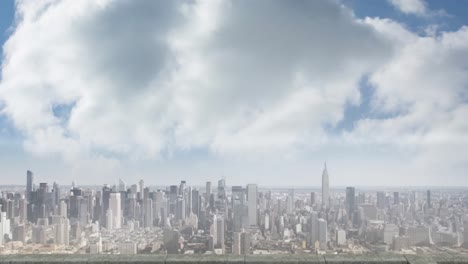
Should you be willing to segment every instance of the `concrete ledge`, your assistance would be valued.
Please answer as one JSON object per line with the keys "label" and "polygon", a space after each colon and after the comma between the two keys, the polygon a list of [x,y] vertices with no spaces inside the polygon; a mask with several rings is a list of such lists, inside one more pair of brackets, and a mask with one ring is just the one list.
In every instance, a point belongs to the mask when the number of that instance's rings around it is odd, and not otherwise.
{"label": "concrete ledge", "polygon": [[432,256],[424,255],[410,255],[385,254],[381,255],[244,255],[226,255],[222,256],[210,255],[0,255],[0,264],[36,264],[55,263],[90,264],[95,263],[104,264],[119,263],[156,264],[196,264],[200,263],[215,264],[265,264],[269,263],[280,264],[363,264],[376,264],[380,263],[393,264],[468,264],[468,255],[436,255]]}

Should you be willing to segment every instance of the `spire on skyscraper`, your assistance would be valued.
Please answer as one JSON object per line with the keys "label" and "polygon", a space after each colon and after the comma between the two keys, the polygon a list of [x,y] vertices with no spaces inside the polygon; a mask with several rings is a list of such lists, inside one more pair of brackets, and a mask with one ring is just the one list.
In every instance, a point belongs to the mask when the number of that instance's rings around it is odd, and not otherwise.
{"label": "spire on skyscraper", "polygon": [[329,177],[327,169],[326,162],[324,163],[324,167],[322,175],[322,205],[329,205]]}

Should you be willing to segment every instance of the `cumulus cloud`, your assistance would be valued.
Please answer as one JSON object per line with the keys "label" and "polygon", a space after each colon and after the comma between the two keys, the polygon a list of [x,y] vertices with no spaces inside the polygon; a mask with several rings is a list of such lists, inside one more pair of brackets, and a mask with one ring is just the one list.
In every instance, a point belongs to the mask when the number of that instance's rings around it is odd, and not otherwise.
{"label": "cumulus cloud", "polygon": [[[467,111],[466,102],[468,29],[421,36],[412,32],[396,21],[375,18],[357,19],[351,10],[335,1],[121,1],[101,0],[92,1],[18,1],[16,10],[17,22],[15,30],[4,47],[0,96],[1,113],[9,118],[23,136],[25,150],[43,156],[57,155],[74,164],[79,160],[88,168],[94,159],[112,169],[122,160],[145,160],[170,159],[182,151],[203,150],[212,156],[224,158],[276,160],[298,156],[306,162],[308,158],[330,148],[339,153],[355,153],[364,145],[376,150],[388,146],[393,157],[410,153],[411,173],[423,174],[420,164],[434,160],[449,162],[441,166],[441,170],[452,164],[466,163],[465,155],[453,155],[452,147],[457,146],[462,153],[468,153],[467,128],[463,119]],[[361,105],[360,83],[366,76],[372,89],[371,109],[378,117],[364,113],[351,131],[330,133],[346,116],[347,107]],[[428,10],[423,1],[390,1],[405,13],[424,14]],[[361,162],[374,157],[363,156]]]}
{"label": "cumulus cloud", "polygon": [[[6,104],[4,111],[25,135],[27,149],[37,153],[61,152],[72,159],[76,155],[91,152],[124,155],[140,158],[155,158],[165,151],[205,147],[216,153],[241,154],[276,150],[289,151],[296,145],[313,144],[314,138],[324,133],[322,127],[324,123],[334,124],[342,118],[344,104],[348,101],[358,103],[359,97],[357,82],[362,75],[378,65],[388,53],[388,47],[375,33],[371,27],[355,20],[350,11],[332,2],[321,1],[288,3],[280,1],[234,1],[156,2],[70,1],[39,3],[26,1],[18,3],[18,26],[5,46],[5,58],[0,96]],[[57,115],[55,108],[69,108],[65,115]]]}
{"label": "cumulus cloud", "polygon": [[426,15],[428,12],[427,5],[425,1],[423,0],[388,0],[392,5],[400,11],[406,14],[422,15]]}

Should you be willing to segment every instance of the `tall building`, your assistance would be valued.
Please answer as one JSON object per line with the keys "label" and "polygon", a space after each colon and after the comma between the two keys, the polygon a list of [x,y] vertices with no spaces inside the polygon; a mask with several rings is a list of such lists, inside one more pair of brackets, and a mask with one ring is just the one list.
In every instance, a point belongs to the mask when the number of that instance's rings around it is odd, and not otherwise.
{"label": "tall building", "polygon": [[346,210],[348,215],[348,219],[352,219],[354,213],[356,209],[355,192],[355,188],[353,187],[347,187],[346,190]]}
{"label": "tall building", "polygon": [[209,180],[207,183],[206,181],[205,194],[205,199],[206,203],[208,203],[210,199],[211,195],[211,183]]}
{"label": "tall building", "polygon": [[0,204],[0,245],[2,245],[3,244],[5,235],[7,235],[10,237],[11,237],[10,230],[10,219],[7,219],[6,214],[6,212],[2,212],[1,210],[2,206]]}
{"label": "tall building", "polygon": [[249,224],[251,226],[257,226],[257,185],[255,184],[248,184],[247,187],[248,210]]}
{"label": "tall building", "polygon": [[385,209],[386,205],[385,204],[386,196],[385,192],[377,192],[377,207],[380,209]]}
{"label": "tall building", "polygon": [[26,198],[29,204],[30,202],[31,204],[31,194],[33,191],[33,184],[34,179],[33,172],[28,170],[27,173],[27,177],[26,194]]}
{"label": "tall building", "polygon": [[400,203],[400,197],[399,192],[394,192],[393,195],[394,193],[394,197],[393,204],[395,205],[399,205]]}
{"label": "tall building", "polygon": [[463,246],[466,248],[468,248],[468,219],[464,221],[464,232],[463,234],[464,242]]}
{"label": "tall building", "polygon": [[313,211],[312,211],[309,217],[308,223],[309,231],[309,243],[310,247],[315,247],[316,242],[319,240],[319,233],[318,220],[318,216],[317,212]]}
{"label": "tall building", "polygon": [[223,200],[225,199],[226,195],[225,185],[225,181],[224,179],[220,179],[218,182],[218,191],[217,193],[218,199]]}
{"label": "tall building", "polygon": [[324,169],[322,175],[322,205],[327,206],[329,206],[329,177],[327,169],[326,162],[324,165]]}
{"label": "tall building", "polygon": [[316,200],[316,194],[315,192],[311,192],[310,195],[310,206],[313,206],[315,204]]}
{"label": "tall building", "polygon": [[112,192],[114,193],[110,193],[109,206],[110,211],[111,209],[112,215],[112,228],[115,229],[120,229],[121,227],[121,219],[122,215],[121,210],[121,204],[120,193]]}
{"label": "tall building", "polygon": [[126,190],[126,186],[125,182],[121,179],[119,177],[119,192],[127,191]]}
{"label": "tall building", "polygon": [[431,191],[429,190],[427,190],[427,208],[432,208],[431,197]]}
{"label": "tall building", "polygon": [[318,236],[320,247],[320,248],[325,249],[327,248],[328,236],[328,230],[327,221],[323,219],[319,219],[318,222],[318,232],[319,238]]}
{"label": "tall building", "polygon": [[217,216],[216,219],[216,243],[215,247],[218,248],[222,249],[222,250],[224,254],[225,242],[225,234],[224,217],[222,216]]}

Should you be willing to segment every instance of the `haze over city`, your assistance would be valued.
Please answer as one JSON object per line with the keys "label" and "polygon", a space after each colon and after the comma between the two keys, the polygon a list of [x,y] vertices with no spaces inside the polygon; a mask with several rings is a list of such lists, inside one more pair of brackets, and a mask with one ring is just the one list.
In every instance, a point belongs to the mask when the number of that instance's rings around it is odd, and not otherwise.
{"label": "haze over city", "polygon": [[2,48],[0,89],[0,181],[5,184],[23,184],[24,170],[31,169],[42,181],[87,184],[117,183],[119,177],[129,182],[140,178],[152,185],[169,185],[176,179],[186,179],[195,185],[225,177],[230,184],[255,183],[266,186],[320,186],[320,175],[324,162],[328,162],[333,186],[467,186],[468,152],[468,100],[468,22],[466,1],[389,0],[385,1],[115,1],[9,1],[0,2],[0,41]]}

